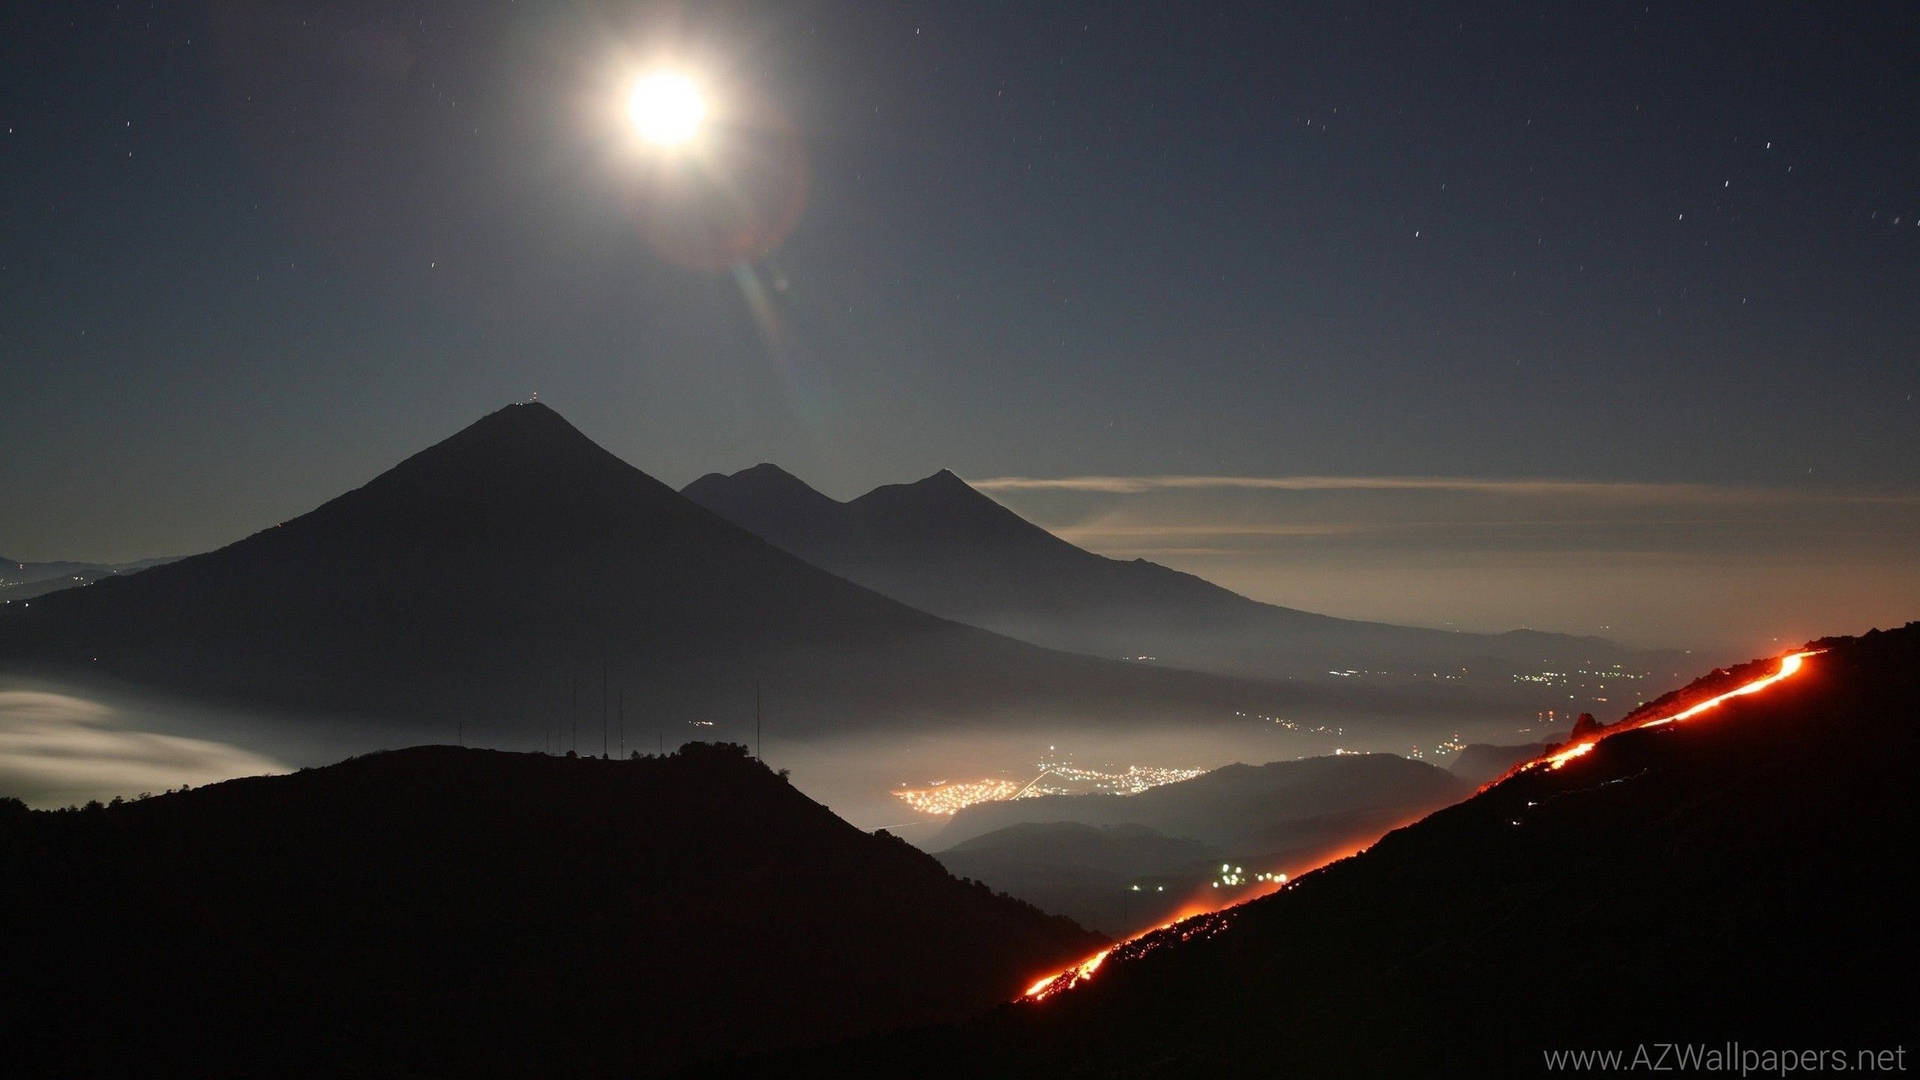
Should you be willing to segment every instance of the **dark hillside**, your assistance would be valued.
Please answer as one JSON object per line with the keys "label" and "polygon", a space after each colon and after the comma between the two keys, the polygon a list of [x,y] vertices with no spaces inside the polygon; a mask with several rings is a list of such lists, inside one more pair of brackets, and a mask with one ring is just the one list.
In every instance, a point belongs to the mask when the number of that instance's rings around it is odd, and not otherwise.
{"label": "dark hillside", "polygon": [[11,1059],[40,1074],[359,1075],[631,1075],[690,1060],[965,1015],[1013,995],[1046,963],[1084,950],[1096,940],[1071,924],[950,877],[931,858],[895,839],[854,830],[731,746],[692,744],[676,756],[625,761],[559,758],[437,747],[374,755],[287,776],[241,780],[106,808],[0,815],[6,1015]]}

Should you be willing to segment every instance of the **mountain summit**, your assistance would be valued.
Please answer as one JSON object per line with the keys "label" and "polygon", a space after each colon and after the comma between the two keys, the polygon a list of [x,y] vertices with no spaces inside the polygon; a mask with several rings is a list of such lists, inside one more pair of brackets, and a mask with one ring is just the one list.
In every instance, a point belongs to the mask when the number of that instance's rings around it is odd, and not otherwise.
{"label": "mountain summit", "polygon": [[777,465],[763,463],[729,476],[713,472],[701,477],[682,490],[683,495],[737,523],[735,515],[759,514],[804,520],[810,515],[831,514],[838,504]]}

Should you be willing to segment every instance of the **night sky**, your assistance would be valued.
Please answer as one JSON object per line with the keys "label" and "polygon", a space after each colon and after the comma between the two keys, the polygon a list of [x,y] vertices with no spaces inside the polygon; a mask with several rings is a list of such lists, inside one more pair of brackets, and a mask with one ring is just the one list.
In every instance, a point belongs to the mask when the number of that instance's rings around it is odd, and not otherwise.
{"label": "night sky", "polygon": [[[1486,628],[1531,624],[1673,643],[1847,631],[1920,614],[1920,34],[1912,4],[1164,4],[1143,15],[1111,3],[458,4],[277,1],[269,4],[15,4],[0,30],[0,553],[17,559],[124,559],[209,549],[308,509],[504,403],[535,393],[616,454],[669,483],[773,460],[838,498],[948,467],[1086,547],[1190,568],[1261,598],[1334,613]],[[639,71],[664,61],[687,69],[717,103],[712,161],[663,161],[621,122],[616,101]],[[751,221],[728,260],[672,239],[691,207],[725,197]]]}

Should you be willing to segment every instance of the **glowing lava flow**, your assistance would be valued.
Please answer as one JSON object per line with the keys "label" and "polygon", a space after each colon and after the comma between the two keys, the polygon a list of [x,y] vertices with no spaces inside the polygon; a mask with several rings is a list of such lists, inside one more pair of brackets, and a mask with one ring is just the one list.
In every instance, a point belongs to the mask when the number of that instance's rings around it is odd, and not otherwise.
{"label": "glowing lava flow", "polygon": [[[1187,904],[1166,921],[1137,933],[1071,966],[1038,979],[1023,992],[1021,1000],[1036,1001],[1043,1000],[1088,981],[1108,958],[1117,951],[1139,952],[1150,946],[1137,945],[1143,940],[1191,921],[1218,914],[1224,910],[1277,891],[1287,884],[1287,875],[1282,874],[1238,893],[1229,904],[1199,899]],[[1299,872],[1303,873],[1355,853],[1351,848],[1319,860]],[[1187,940],[1199,933],[1211,933],[1224,926],[1224,920],[1217,923],[1179,934],[1179,940]]]}
{"label": "glowing lava flow", "polygon": [[[1624,732],[1665,725],[1689,719],[1730,699],[1758,692],[1799,672],[1806,658],[1825,650],[1807,650],[1783,656],[1776,671],[1679,711],[1633,724],[1622,723],[1515,767],[1506,775],[1480,789],[1484,791],[1518,773],[1542,767],[1557,770],[1570,761],[1591,752],[1602,739]],[[1090,980],[1113,953],[1125,949],[1131,953],[1141,951],[1136,943],[1191,919],[1199,919],[1284,887],[1284,883],[1276,882],[1254,894],[1236,897],[1233,905],[1191,905],[1166,923],[1140,932],[1069,967],[1038,979],[1023,992],[1022,1000],[1042,1001]],[[1180,934],[1181,941],[1199,934],[1215,932],[1224,926],[1224,916],[1201,928]],[[1296,882],[1304,873],[1358,852],[1348,851],[1319,861],[1293,875]]]}
{"label": "glowing lava flow", "polygon": [[1679,712],[1629,725],[1623,724],[1604,729],[1589,737],[1561,748],[1550,754],[1526,763],[1513,771],[1518,772],[1543,766],[1557,770],[1573,759],[1587,754],[1603,739],[1619,733],[1664,725],[1685,720],[1715,707],[1728,699],[1756,693],[1799,672],[1806,658],[1825,650],[1811,650],[1790,654],[1782,658],[1775,672],[1698,703]]}
{"label": "glowing lava flow", "polygon": [[1038,1000],[1071,987],[1090,978],[1112,952],[1113,948],[1103,950],[1063,971],[1045,976],[1035,982],[1024,992],[1023,997]]}

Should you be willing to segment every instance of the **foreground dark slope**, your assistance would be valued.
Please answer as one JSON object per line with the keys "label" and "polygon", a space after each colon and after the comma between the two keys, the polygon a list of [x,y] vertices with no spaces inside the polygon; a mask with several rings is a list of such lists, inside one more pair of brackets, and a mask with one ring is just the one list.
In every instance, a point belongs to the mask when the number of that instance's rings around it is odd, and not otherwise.
{"label": "foreground dark slope", "polygon": [[733,748],[696,743],[676,756],[629,761],[553,758],[441,747],[380,754],[287,776],[237,781],[99,810],[0,814],[0,953],[8,959],[0,1000],[13,1074],[82,1075],[318,1075],[629,1074],[696,1058],[967,1014],[1013,995],[1045,957],[1066,958],[1094,941],[1075,926],[947,876],[932,859],[897,840],[860,833]]}
{"label": "foreground dark slope", "polygon": [[1510,674],[1618,663],[1639,667],[1671,659],[1633,652],[1600,639],[1521,631],[1497,635],[1456,633],[1342,619],[1257,602],[1196,577],[1146,560],[1116,560],[1083,550],[1028,522],[945,470],[914,483],[884,486],[841,504],[773,465],[763,464],[731,475],[709,474],[683,488],[685,496],[805,560],[922,610],[1043,645],[1104,656],[1152,656],[1165,663],[1252,676],[1324,676],[1329,669],[1363,668],[1412,674],[1469,669],[1510,690]]}
{"label": "foreground dark slope", "polygon": [[1750,1049],[1914,1047],[1915,900],[1916,784],[1920,774],[1920,623],[1834,643],[1791,680],[1678,725],[1617,735],[1558,771],[1530,770],[1226,917],[1184,927],[1193,937],[1108,962],[1090,983],[1037,1006],[1009,1007],[971,1026],[858,1044],[827,1055],[758,1063],[758,1075],[859,1075],[907,1062],[937,1063],[922,1075],[1126,1076],[1269,1075],[1541,1075],[1546,1049],[1738,1040]]}
{"label": "foreground dark slope", "polygon": [[603,670],[649,724],[752,715],[754,680],[761,680],[784,732],[1036,713],[1109,721],[1132,716],[1221,715],[1277,696],[1246,684],[1056,653],[926,615],[813,567],[697,506],[601,449],[546,406],[525,403],[502,409],[308,514],[217,551],[23,604],[0,606],[0,664],[89,673],[246,704],[406,718],[447,725],[457,716],[484,740],[529,745],[525,732],[581,719],[571,705],[577,688],[597,704]]}

